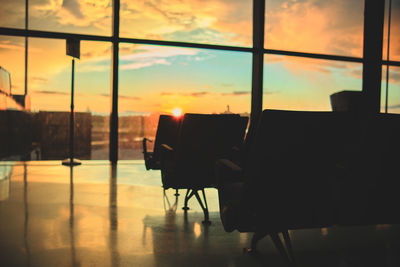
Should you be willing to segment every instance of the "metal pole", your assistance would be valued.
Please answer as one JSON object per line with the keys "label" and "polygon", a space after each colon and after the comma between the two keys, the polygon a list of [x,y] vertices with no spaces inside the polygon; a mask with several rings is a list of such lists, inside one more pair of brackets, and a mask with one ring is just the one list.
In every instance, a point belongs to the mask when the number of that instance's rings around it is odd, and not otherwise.
{"label": "metal pole", "polygon": [[74,108],[74,79],[75,65],[75,61],[73,57],[72,61],[71,82],[71,97],[70,118],[70,128],[69,145],[69,150],[70,156],[69,154],[69,159],[64,160],[62,163],[63,165],[72,166],[79,165],[82,163],[78,160],[74,159],[74,124],[75,119]]}
{"label": "metal pole", "polygon": [[385,113],[388,113],[388,98],[389,88],[388,90],[389,82],[389,72],[390,48],[390,38],[391,20],[391,6],[392,2],[393,1],[389,0],[388,20],[388,39],[387,44],[388,42],[387,49],[387,59],[386,78],[386,90],[385,109]]}
{"label": "metal pole", "polygon": [[[26,98],[28,91],[28,37],[25,37],[25,90],[24,94]],[[28,7],[29,0],[26,0],[25,3],[25,29],[28,30],[29,24],[28,26],[29,21],[28,16]],[[24,108],[26,108],[25,106],[24,104]]]}
{"label": "metal pole", "polygon": [[72,164],[74,157],[74,77],[75,61],[73,57],[72,61],[72,65],[71,82],[71,103],[70,122],[70,161]]}

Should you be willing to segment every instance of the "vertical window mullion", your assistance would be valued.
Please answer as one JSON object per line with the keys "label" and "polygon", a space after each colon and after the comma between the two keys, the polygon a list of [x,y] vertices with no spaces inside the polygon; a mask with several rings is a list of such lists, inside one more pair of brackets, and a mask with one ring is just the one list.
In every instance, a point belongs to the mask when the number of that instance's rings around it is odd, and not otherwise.
{"label": "vertical window mullion", "polygon": [[251,104],[251,122],[254,123],[258,120],[258,118],[262,111],[263,91],[263,77],[264,41],[264,27],[265,5],[265,0],[254,0],[253,3],[253,51],[252,74],[252,81]]}
{"label": "vertical window mullion", "polygon": [[118,161],[118,76],[119,54],[119,25],[120,19],[119,15],[120,9],[120,0],[113,0],[113,19],[112,52],[112,78],[111,76],[112,86],[111,91],[112,103],[110,121],[110,129],[109,160],[114,163]]}

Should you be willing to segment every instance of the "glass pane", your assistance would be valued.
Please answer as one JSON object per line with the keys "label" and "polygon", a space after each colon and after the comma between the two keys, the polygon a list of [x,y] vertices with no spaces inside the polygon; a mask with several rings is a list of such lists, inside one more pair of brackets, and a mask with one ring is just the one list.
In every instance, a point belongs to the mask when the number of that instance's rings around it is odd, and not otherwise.
{"label": "glass pane", "polygon": [[[392,65],[389,69],[389,75],[388,92],[387,107],[388,113],[395,113],[400,114],[400,67],[392,67]],[[381,112],[385,112],[386,102],[386,66],[384,66],[382,70],[382,84],[381,97]]]}
{"label": "glass pane", "polygon": [[120,79],[119,95],[120,137],[120,159],[134,158],[143,159],[141,141],[144,136],[154,140],[159,114],[171,114],[175,108],[179,108],[184,113],[222,113],[228,111],[245,115],[250,114],[251,70],[251,53],[228,52],[170,47],[121,44],[120,55],[119,75]]}
{"label": "glass pane", "polygon": [[11,78],[11,94],[24,94],[25,81],[25,38],[19,37],[4,36],[0,36],[0,66],[8,72]]}
{"label": "glass pane", "polygon": [[265,30],[265,48],[272,49],[329,54],[362,57],[363,39],[364,0],[358,0],[351,1],[345,0],[332,1],[326,0],[305,0],[301,1],[287,0],[266,0],[266,7]]}
{"label": "glass pane", "polygon": [[[392,9],[390,36],[390,50],[389,54],[390,60],[396,61],[400,61],[400,0],[392,0]],[[384,45],[387,44],[387,40],[385,40]],[[384,51],[384,55],[388,54],[386,53],[388,52]],[[385,24],[385,28],[387,28],[387,24]],[[387,22],[387,19],[384,21]]]}
{"label": "glass pane", "polygon": [[[95,42],[81,42],[81,60],[75,60],[75,95],[74,103],[76,115],[76,134],[75,140],[77,157],[84,159],[108,159],[109,127],[108,118],[110,110],[110,70],[111,52],[109,43]],[[65,128],[62,132],[69,130],[69,119],[70,103],[72,58],[65,55],[65,40],[47,40],[33,39],[30,51],[29,80],[32,97],[32,109],[39,114],[39,118],[48,122],[47,128],[51,130],[52,127]],[[51,150],[50,151],[41,149],[42,158],[56,158],[63,157],[62,153]],[[69,139],[65,140],[68,136],[63,135],[50,141],[64,148],[65,144],[69,144]],[[47,144],[42,144],[46,140],[42,137],[41,146],[47,148]],[[49,133],[45,131],[43,135]]]}
{"label": "glass pane", "polygon": [[12,1],[1,1],[0,6],[0,27],[21,28],[25,28],[25,0],[14,0]]}
{"label": "glass pane", "polygon": [[[25,159],[60,160],[69,156],[69,131],[71,96],[71,77],[72,59],[65,54],[65,40],[53,40],[37,38],[29,38],[28,80],[28,94],[26,98],[30,100],[25,110],[8,109],[0,114],[0,119],[4,120],[2,125],[6,125],[6,130],[0,132],[3,136],[0,141],[6,140],[17,145],[7,147],[7,153],[0,155],[2,159]],[[76,158],[85,159],[108,159],[108,116],[110,103],[109,99],[110,85],[110,44],[99,42],[81,42],[81,60],[75,60],[75,129],[74,149]],[[14,59],[4,62],[15,62],[14,52],[11,50],[3,56]],[[23,63],[14,72],[19,73],[24,72]],[[14,71],[10,71],[12,75]]]}
{"label": "glass pane", "polygon": [[333,61],[312,59],[285,56],[265,55],[264,68],[264,92],[263,109],[270,109],[296,110],[325,111],[331,111],[330,95],[343,90],[361,91],[362,87],[362,64]]}
{"label": "glass pane", "polygon": [[112,1],[110,0],[102,0],[98,1],[90,0],[75,0],[53,1],[31,0],[29,2],[29,29],[39,30],[85,34],[111,35]]}
{"label": "glass pane", "polygon": [[121,0],[121,9],[120,16],[121,18],[120,31],[121,36],[126,37],[148,39],[190,42],[216,44],[238,46],[251,46],[252,42],[252,0],[184,0],[173,0],[149,1],[141,0],[137,1]]}
{"label": "glass pane", "polygon": [[24,110],[25,100],[24,91],[25,39],[18,37],[0,36],[0,126],[0,160],[10,160],[14,158],[19,159],[21,155],[27,152],[31,142],[26,141],[26,126],[29,122],[29,116]]}

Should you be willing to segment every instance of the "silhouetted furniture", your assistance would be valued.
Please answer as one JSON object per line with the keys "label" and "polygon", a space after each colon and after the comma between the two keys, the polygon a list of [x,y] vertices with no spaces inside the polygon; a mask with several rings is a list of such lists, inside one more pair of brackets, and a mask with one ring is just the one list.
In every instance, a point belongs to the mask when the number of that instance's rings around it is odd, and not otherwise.
{"label": "silhouetted furniture", "polygon": [[[208,212],[208,208],[204,191],[204,188],[212,187],[216,187],[215,174],[215,161],[219,158],[228,156],[234,146],[239,146],[242,144],[248,120],[248,117],[241,117],[236,114],[221,114],[217,115],[203,114],[185,114],[180,129],[176,146],[163,145],[163,149],[161,164],[162,183],[164,188],[183,189],[188,189],[185,198],[184,210],[188,209],[187,204],[190,198],[195,196],[203,210],[205,217],[205,222],[209,223]],[[198,191],[202,192],[204,204],[203,204]]]}
{"label": "silhouetted furniture", "polygon": [[170,146],[174,146],[176,142],[178,134],[180,122],[181,122],[181,117],[176,117],[169,115],[160,115],[156,133],[154,144],[153,152],[147,151],[147,142],[153,142],[145,137],[142,142],[143,147],[143,151],[146,169],[149,170],[151,169],[156,170],[160,170],[160,149],[162,144],[166,144]]}
{"label": "silhouetted furniture", "polygon": [[[400,223],[400,215],[397,211],[400,201],[400,195],[396,186],[400,167],[399,160],[400,138],[400,115],[388,114],[380,114],[373,117],[357,117],[355,113],[335,112],[307,112],[264,110],[256,130],[243,168],[226,159],[217,160],[217,177],[221,220],[226,231],[255,232],[250,249],[254,250],[258,241],[269,234],[280,252],[289,260],[294,261],[288,230],[294,229],[324,227],[336,225],[392,224]],[[277,233],[282,233],[286,244],[287,253]]]}
{"label": "silhouetted furniture", "polygon": [[362,108],[362,92],[360,91],[355,91],[345,90],[343,91],[337,92],[331,95],[330,96],[332,111],[347,112],[360,112]]}

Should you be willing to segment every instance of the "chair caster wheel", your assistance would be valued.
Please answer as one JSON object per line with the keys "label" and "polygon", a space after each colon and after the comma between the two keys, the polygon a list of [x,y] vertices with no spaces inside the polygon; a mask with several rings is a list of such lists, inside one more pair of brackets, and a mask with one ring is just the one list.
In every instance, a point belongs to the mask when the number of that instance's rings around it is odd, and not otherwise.
{"label": "chair caster wheel", "polygon": [[181,209],[186,211],[190,209],[189,207],[181,207],[183,208]]}
{"label": "chair caster wheel", "polygon": [[256,254],[257,252],[257,250],[250,248],[243,248],[243,254]]}
{"label": "chair caster wheel", "polygon": [[174,196],[180,196],[180,194],[179,193],[175,193]]}

